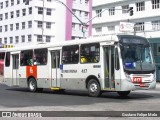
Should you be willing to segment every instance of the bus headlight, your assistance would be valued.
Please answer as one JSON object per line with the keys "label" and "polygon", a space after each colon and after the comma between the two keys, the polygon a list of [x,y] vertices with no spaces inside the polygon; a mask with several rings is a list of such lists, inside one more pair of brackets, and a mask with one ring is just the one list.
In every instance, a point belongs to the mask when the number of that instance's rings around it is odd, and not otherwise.
{"label": "bus headlight", "polygon": [[129,74],[125,73],[125,76],[127,81],[131,82],[131,78]]}

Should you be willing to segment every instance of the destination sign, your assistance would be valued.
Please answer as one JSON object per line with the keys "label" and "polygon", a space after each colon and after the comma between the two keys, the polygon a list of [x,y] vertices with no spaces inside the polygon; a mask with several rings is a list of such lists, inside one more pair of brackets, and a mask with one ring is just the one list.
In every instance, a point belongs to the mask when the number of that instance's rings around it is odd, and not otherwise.
{"label": "destination sign", "polygon": [[144,44],[144,45],[148,44],[148,43],[147,39],[135,38],[121,38],[120,42],[126,44],[132,43],[133,44]]}

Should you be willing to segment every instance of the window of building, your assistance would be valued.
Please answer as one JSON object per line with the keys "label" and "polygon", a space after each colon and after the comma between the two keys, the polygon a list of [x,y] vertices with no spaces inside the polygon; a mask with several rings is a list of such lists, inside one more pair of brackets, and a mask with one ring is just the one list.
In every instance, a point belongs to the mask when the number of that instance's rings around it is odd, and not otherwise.
{"label": "window of building", "polygon": [[0,32],[2,32],[2,26],[0,26]]}
{"label": "window of building", "polygon": [[51,15],[52,10],[48,8],[47,9],[46,15],[47,13],[47,15]]}
{"label": "window of building", "polygon": [[102,10],[101,8],[100,10],[96,10],[96,13],[97,17],[102,17],[102,12],[101,14]]}
{"label": "window of building", "polygon": [[16,23],[16,30],[19,30],[19,23]]}
{"label": "window of building", "polygon": [[20,66],[24,66],[33,65],[33,50],[23,50],[25,51],[21,51],[20,56]]}
{"label": "window of building", "polygon": [[113,7],[109,9],[109,16],[115,15],[115,8]]}
{"label": "window of building", "polygon": [[73,0],[73,3],[76,3],[76,0]]}
{"label": "window of building", "polygon": [[51,29],[51,22],[46,22],[46,27],[47,29]]}
{"label": "window of building", "polygon": [[75,23],[72,23],[72,30],[75,30]]}
{"label": "window of building", "polygon": [[20,10],[16,10],[16,17],[19,17],[20,15]]}
{"label": "window of building", "polygon": [[10,24],[10,31],[13,31],[13,24]]}
{"label": "window of building", "polygon": [[72,36],[71,39],[74,40],[75,40],[75,36]]}
{"label": "window of building", "polygon": [[25,22],[22,22],[22,29],[25,29]]}
{"label": "window of building", "polygon": [[138,2],[137,4],[136,2],[136,7],[137,11],[144,11],[145,9],[145,2]]}
{"label": "window of building", "polygon": [[32,21],[28,21],[28,28],[32,28]]}
{"label": "window of building", "polygon": [[6,7],[8,7],[9,6],[9,2],[7,1],[5,1]]}
{"label": "window of building", "polygon": [[79,15],[81,18],[82,14],[82,11],[79,11]]}
{"label": "window of building", "polygon": [[76,10],[74,8],[72,11],[74,15],[76,14]]}
{"label": "window of building", "polygon": [[102,32],[102,27],[99,27],[95,28],[95,31],[98,33]]}
{"label": "window of building", "polygon": [[22,16],[25,16],[26,14],[26,9],[22,9]]}
{"label": "window of building", "polygon": [[0,21],[4,20],[3,19],[3,14],[0,14]]}
{"label": "window of building", "polygon": [[22,42],[22,43],[25,42],[25,35],[23,35],[21,36]]}
{"label": "window of building", "polygon": [[7,44],[7,37],[4,38],[4,43]]}
{"label": "window of building", "polygon": [[0,5],[0,9],[3,9],[3,2],[1,2]]}
{"label": "window of building", "polygon": [[144,22],[140,22],[142,23],[136,23],[135,26],[135,31],[138,31],[136,32],[140,31],[144,31]]}
{"label": "window of building", "polygon": [[13,37],[10,37],[10,44],[14,43],[13,42]]}
{"label": "window of building", "polygon": [[20,0],[17,0],[17,4],[20,4]]}
{"label": "window of building", "polygon": [[79,25],[79,30],[82,30],[82,26],[83,27],[80,23]]}
{"label": "window of building", "polygon": [[90,0],[85,0],[85,4],[88,5],[89,1]]}
{"label": "window of building", "polygon": [[14,4],[14,0],[11,0],[11,6],[15,5]]}
{"label": "window of building", "polygon": [[81,45],[80,50],[80,59],[81,63],[95,63],[99,62],[100,58],[100,47],[99,43],[95,43],[93,44],[85,44]]}
{"label": "window of building", "polygon": [[51,36],[46,36],[46,42],[50,42],[51,40]]}
{"label": "window of building", "polygon": [[28,35],[28,42],[31,42],[32,40],[32,36],[30,35]]}
{"label": "window of building", "polygon": [[82,4],[82,0],[80,0],[81,5]]}
{"label": "window of building", "polygon": [[152,9],[159,9],[160,7],[160,0],[152,0]]}
{"label": "window of building", "polygon": [[74,64],[78,63],[79,59],[79,46],[77,45],[74,45],[70,46],[64,46],[62,49],[62,63],[65,64]]}
{"label": "window of building", "polygon": [[14,11],[10,12],[10,16],[11,14],[10,18],[14,18],[14,12],[12,12]]}
{"label": "window of building", "polygon": [[8,30],[8,25],[5,25],[5,32],[9,31]]}
{"label": "window of building", "polygon": [[129,5],[126,5],[122,6],[122,13],[124,14],[128,13]]}
{"label": "window of building", "polygon": [[29,14],[32,14],[32,7],[29,7],[28,10],[29,10]]}
{"label": "window of building", "polygon": [[47,49],[45,48],[43,49],[35,49],[34,52],[34,65],[46,65],[47,63]]}
{"label": "window of building", "polygon": [[42,42],[42,35],[37,35],[37,42]]}
{"label": "window of building", "polygon": [[88,18],[88,14],[90,13],[86,12],[85,13],[85,18]]}
{"label": "window of building", "polygon": [[38,14],[43,14],[43,7],[38,7]]}
{"label": "window of building", "polygon": [[42,28],[42,23],[43,25],[42,21],[38,21],[37,23],[38,23],[37,27],[40,28]]}
{"label": "window of building", "polygon": [[108,26],[108,32],[113,33],[115,32],[115,26]]}
{"label": "window of building", "polygon": [[[0,44],[2,44],[2,38],[0,38]],[[2,58],[0,54],[0,60]],[[2,53],[1,52],[1,54],[2,54]]]}
{"label": "window of building", "polygon": [[5,19],[8,19],[8,13],[5,13]]}
{"label": "window of building", "polygon": [[18,43],[19,41],[19,36],[15,36],[15,43]]}
{"label": "window of building", "polygon": [[152,21],[152,29],[155,30],[160,30],[160,20],[156,20],[158,21]]}

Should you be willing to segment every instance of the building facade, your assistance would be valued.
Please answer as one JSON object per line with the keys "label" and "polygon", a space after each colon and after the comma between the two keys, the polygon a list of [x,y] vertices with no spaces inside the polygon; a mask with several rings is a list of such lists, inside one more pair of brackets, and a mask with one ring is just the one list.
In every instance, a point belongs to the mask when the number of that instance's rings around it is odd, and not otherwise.
{"label": "building facade", "polygon": [[[82,25],[78,19],[72,14],[73,13],[78,17],[81,21],[86,22],[92,17],[92,0],[37,0],[29,0],[29,5],[26,5],[25,2],[27,0],[1,0],[0,3],[0,44],[11,45],[18,46],[27,45],[52,42],[61,41],[73,39],[79,39],[83,37],[84,35],[87,36],[91,35],[91,23],[88,23],[87,27],[87,31],[83,34],[81,29]],[[69,9],[73,12],[71,13]],[[64,4],[61,3],[63,2]]]}
{"label": "building facade", "polygon": [[[152,47],[156,65],[157,81],[160,81],[160,0],[111,0],[106,0],[102,1],[98,0],[93,0],[93,10],[92,15],[94,16],[98,16],[91,22],[93,23],[92,34],[95,35],[106,34],[110,34],[123,33],[121,30],[120,22],[130,23],[134,23],[133,31],[131,31],[131,34],[134,34],[139,36],[143,36],[149,39],[150,42]],[[133,6],[133,14],[131,17],[128,9]],[[125,35],[127,33],[125,32],[124,32]]]}

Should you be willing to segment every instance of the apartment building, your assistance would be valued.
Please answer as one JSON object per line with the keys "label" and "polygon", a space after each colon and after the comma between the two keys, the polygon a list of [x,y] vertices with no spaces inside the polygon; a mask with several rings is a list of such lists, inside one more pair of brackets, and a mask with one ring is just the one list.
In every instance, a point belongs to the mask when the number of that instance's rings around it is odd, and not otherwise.
{"label": "apartment building", "polygon": [[81,21],[86,22],[92,17],[92,4],[92,0],[29,0],[29,5],[26,5],[25,2],[27,0],[1,0],[0,3],[0,44],[19,46],[43,43],[47,43],[75,39],[81,39],[82,37],[91,35],[91,23],[88,23],[87,28],[87,30],[84,34],[82,31],[82,23],[71,13],[74,13]]}
{"label": "apartment building", "polygon": [[[93,8],[92,15],[94,16],[98,15],[97,16],[92,22],[93,23],[92,34],[94,35],[107,34],[111,34],[122,33],[124,32],[120,31],[120,22],[126,22],[133,23],[134,25],[134,31],[129,34],[134,34],[139,36],[143,36],[148,38],[151,44],[153,51],[156,64],[157,76],[157,81],[160,81],[160,32],[160,0],[111,0],[100,0],[93,0]],[[133,6],[133,14],[131,17],[129,11],[126,10]]]}

